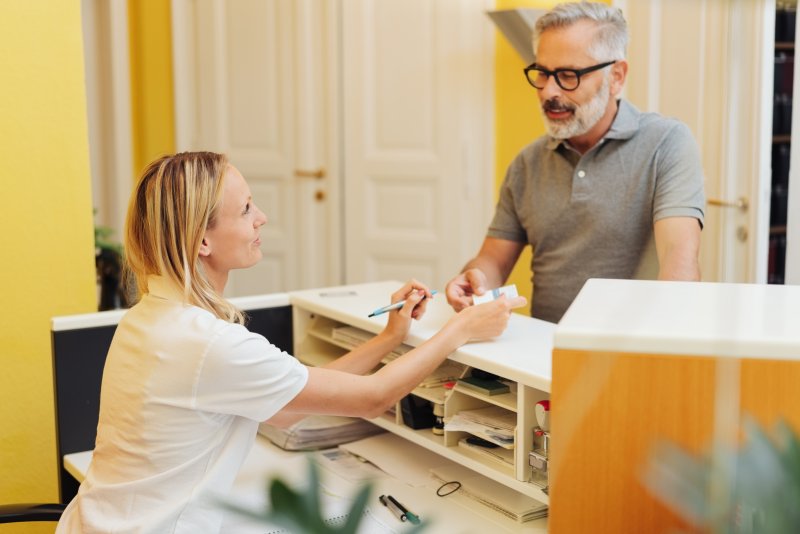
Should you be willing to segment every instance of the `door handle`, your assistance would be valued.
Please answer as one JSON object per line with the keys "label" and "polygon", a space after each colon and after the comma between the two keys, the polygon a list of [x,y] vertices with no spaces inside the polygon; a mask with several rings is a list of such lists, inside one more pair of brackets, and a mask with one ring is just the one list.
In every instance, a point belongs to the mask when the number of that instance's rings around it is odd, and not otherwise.
{"label": "door handle", "polygon": [[747,198],[743,196],[734,201],[728,201],[720,199],[716,199],[712,198],[707,199],[707,204],[720,207],[731,208],[737,208],[743,211],[747,211],[749,207],[749,203]]}
{"label": "door handle", "polygon": [[295,169],[294,173],[296,177],[303,177],[308,178],[323,179],[325,176],[325,170],[322,168],[315,170],[311,170]]}

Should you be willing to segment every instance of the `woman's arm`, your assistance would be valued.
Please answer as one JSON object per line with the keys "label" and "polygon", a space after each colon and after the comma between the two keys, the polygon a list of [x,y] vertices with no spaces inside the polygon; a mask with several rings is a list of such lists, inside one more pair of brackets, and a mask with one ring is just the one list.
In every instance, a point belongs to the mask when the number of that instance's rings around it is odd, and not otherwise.
{"label": "woman's arm", "polygon": [[391,299],[392,303],[406,300],[406,304],[399,310],[389,312],[389,317],[387,325],[381,333],[343,356],[322,367],[326,368],[361,375],[371,372],[381,361],[385,356],[403,342],[408,332],[412,319],[418,319],[424,314],[428,299],[432,297],[431,291],[424,285],[412,279],[392,295]]}
{"label": "woman's arm", "polygon": [[455,316],[436,334],[426,342],[386,365],[374,374],[363,376],[328,368],[309,368],[309,377],[305,388],[270,422],[277,421],[292,414],[331,414],[373,418],[383,413],[406,395],[445,360],[447,356],[467,341],[495,337],[505,329],[512,308],[526,305],[526,299],[522,297],[511,299],[501,298],[494,301],[467,308]]}

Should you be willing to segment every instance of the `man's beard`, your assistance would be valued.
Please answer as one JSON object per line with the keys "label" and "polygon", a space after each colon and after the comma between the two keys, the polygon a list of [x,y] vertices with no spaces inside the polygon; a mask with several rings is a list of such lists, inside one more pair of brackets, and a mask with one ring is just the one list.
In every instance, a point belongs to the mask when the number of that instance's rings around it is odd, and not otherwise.
{"label": "man's beard", "polygon": [[557,99],[551,99],[544,102],[542,106],[542,110],[567,110],[574,111],[573,115],[565,120],[551,120],[543,113],[544,122],[549,136],[558,139],[568,139],[585,134],[598,123],[606,111],[610,94],[609,76],[604,76],[603,83],[592,99],[581,107],[565,103]]}

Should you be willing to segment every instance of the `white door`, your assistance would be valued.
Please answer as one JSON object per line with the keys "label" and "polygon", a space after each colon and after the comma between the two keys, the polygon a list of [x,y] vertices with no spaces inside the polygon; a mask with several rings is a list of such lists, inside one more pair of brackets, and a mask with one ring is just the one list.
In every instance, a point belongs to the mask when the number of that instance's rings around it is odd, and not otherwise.
{"label": "white door", "polygon": [[493,29],[485,12],[493,3],[481,0],[346,0],[269,0],[173,0],[173,21],[177,144],[180,149],[208,149],[226,152],[249,181],[257,202],[270,219],[261,236],[266,257],[258,267],[232,275],[230,295],[238,295],[412,276],[440,288],[478,248],[491,214],[493,182]]}
{"label": "white door", "polygon": [[269,222],[262,228],[263,260],[253,268],[232,273],[227,290],[229,296],[276,292],[340,282],[338,226],[331,223],[335,218],[337,167],[334,145],[321,142],[334,110],[322,97],[334,91],[323,51],[330,47],[326,9],[330,3],[320,1],[200,0],[194,2],[173,0],[173,48],[175,72],[176,138],[177,150],[211,150],[225,153],[248,180],[256,204],[266,213]]}
{"label": "white door", "polygon": [[772,111],[772,98],[774,2],[769,0],[628,0],[616,3],[623,9],[631,29],[630,68],[627,95],[640,109],[676,117],[688,124],[700,146],[706,180],[707,205],[701,252],[701,268],[704,281],[765,282],[767,266]]}
{"label": "white door", "polygon": [[482,239],[492,210],[493,132],[491,121],[493,66],[493,28],[486,13],[492,2],[408,0],[398,1],[350,0],[343,2],[344,172],[345,201],[346,281],[360,282],[414,277],[440,289],[477,250]]}

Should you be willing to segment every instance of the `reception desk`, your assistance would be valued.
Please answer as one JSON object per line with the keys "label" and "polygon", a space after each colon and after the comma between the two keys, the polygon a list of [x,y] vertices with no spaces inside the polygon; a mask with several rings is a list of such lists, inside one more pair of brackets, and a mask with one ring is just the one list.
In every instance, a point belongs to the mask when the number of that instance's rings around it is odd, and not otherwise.
{"label": "reception desk", "polygon": [[740,438],[742,417],[747,413],[769,429],[781,417],[800,430],[800,287],[756,285],[606,280],[589,280],[557,327],[554,341],[552,376],[552,459],[550,477],[550,528],[551,533],[596,532],[667,532],[687,525],[645,489],[641,477],[656,442],[669,440],[692,451],[705,451],[712,443],[735,442]]}

